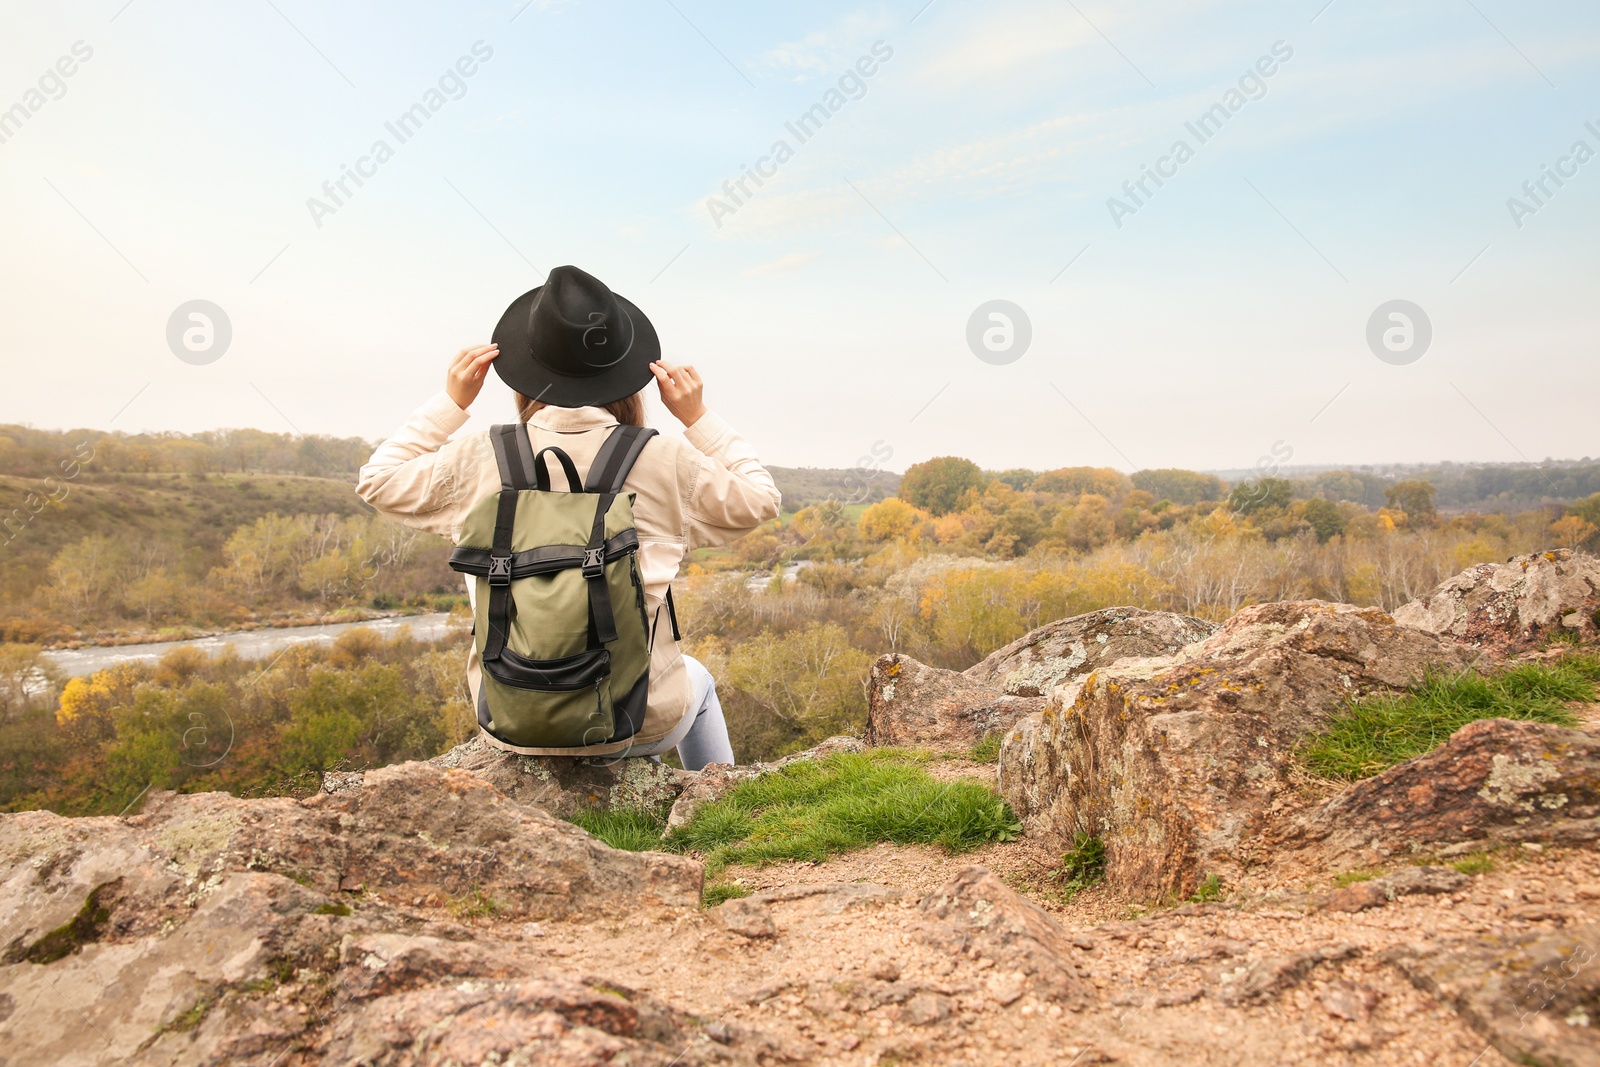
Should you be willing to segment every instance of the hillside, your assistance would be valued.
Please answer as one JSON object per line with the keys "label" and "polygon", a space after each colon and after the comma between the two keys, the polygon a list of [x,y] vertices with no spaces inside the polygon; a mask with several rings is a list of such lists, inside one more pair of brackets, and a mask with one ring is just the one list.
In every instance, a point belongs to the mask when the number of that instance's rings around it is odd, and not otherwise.
{"label": "hillside", "polygon": [[783,497],[785,511],[795,512],[831,499],[845,505],[873,503],[894,495],[899,486],[900,476],[892,472],[865,468],[842,469],[769,467]]}
{"label": "hillside", "polygon": [[[1600,462],[1587,459],[1576,461],[1550,461],[1540,464],[1393,464],[1353,467],[1312,467],[1288,466],[1267,473],[1290,480],[1298,497],[1350,502],[1373,508],[1383,506],[1387,489],[1404,481],[1425,481],[1436,487],[1435,505],[1446,512],[1481,511],[1516,512],[1553,504],[1569,503],[1600,493]],[[1212,471],[1230,484],[1253,479],[1263,473],[1255,470]]]}
{"label": "hillside", "polygon": [[[270,514],[314,514],[347,517],[371,513],[346,481],[297,475],[107,474],[86,469],[71,481],[53,481],[0,473],[0,520],[5,526],[0,541],[0,612],[27,604],[48,581],[48,565],[65,547],[94,535],[110,536],[125,544],[174,546],[172,567],[199,579],[221,558],[222,547],[234,530]],[[30,501],[48,501],[36,515],[31,513]]]}

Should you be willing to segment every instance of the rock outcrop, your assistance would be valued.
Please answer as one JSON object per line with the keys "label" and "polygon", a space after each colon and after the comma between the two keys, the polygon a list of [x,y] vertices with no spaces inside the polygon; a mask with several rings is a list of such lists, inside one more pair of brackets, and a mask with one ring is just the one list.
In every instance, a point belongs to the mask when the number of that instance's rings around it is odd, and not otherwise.
{"label": "rock outcrop", "polygon": [[894,654],[881,657],[873,668],[869,684],[868,742],[877,745],[910,745],[949,750],[967,748],[992,733],[1009,729],[1014,723],[1043,709],[1049,694],[1059,686],[1079,680],[1100,667],[1124,658],[1168,655],[1215,632],[1216,625],[1174,613],[1119,607],[1099,610],[1049,624],[1000,649],[966,671],[956,672],[926,665],[906,655]]}
{"label": "rock outcrop", "polygon": [[[979,866],[920,899],[899,889],[856,883],[788,886],[700,911],[701,865],[672,855],[612,851],[577,828],[513,801],[471,774],[415,763],[368,773],[359,790],[308,798],[240,800],[219,794],[162,795],[134,818],[69,819],[40,811],[0,816],[0,1055],[11,1064],[412,1065],[434,1064],[687,1065],[802,1062],[859,1048],[866,1032],[882,1055],[924,1055],[964,1036],[965,1020],[1001,1011],[1044,1021],[1093,1004],[1084,954],[1053,919]],[[1060,1038],[1053,1028],[1036,1039],[1041,1048]]]}
{"label": "rock outcrop", "polygon": [[1430,668],[1465,668],[1473,656],[1465,646],[1395,622],[1382,610],[1310,601],[1247,607],[1208,639],[1170,656],[1120,661],[1056,692],[1045,711],[1006,735],[998,773],[1003,794],[1031,832],[1066,844],[1080,831],[1099,837],[1106,847],[1108,879],[1118,890],[1150,896],[1187,896],[1206,873],[1232,877],[1251,862],[1279,808],[1293,799],[1289,776],[1295,746],[1351,697],[1403,688]]}
{"label": "rock outcrop", "polygon": [[[921,929],[921,938],[947,951],[1005,963],[1000,977],[1010,975],[1006,989],[1013,999],[1030,990],[1042,999],[1082,1011],[1089,994],[1075,961],[1083,952],[1071,943],[1059,924],[1036,906],[1022,898],[982,866],[972,866],[922,901],[919,909],[930,922]],[[1001,985],[991,983],[991,990],[1003,996]]]}
{"label": "rock outcrop", "polygon": [[1023,697],[1047,697],[1056,687],[1082,678],[1097,669],[1125,658],[1169,655],[1218,631],[1218,624],[1181,614],[1114,606],[1050,623],[999,649],[963,673],[969,679],[992,686],[1005,695]]}
{"label": "rock outcrop", "polygon": [[[0,996],[9,1007],[4,1054],[16,1063],[114,1062],[137,1053],[145,1062],[266,1063],[314,1031],[323,1042],[347,1030],[352,1050],[327,1062],[420,1062],[413,1051],[378,1051],[372,1033],[392,1035],[399,1024],[390,1020],[411,982],[374,978],[390,956],[454,960],[457,974],[487,979],[508,973],[487,945],[478,950],[455,944],[469,933],[450,921],[491,914],[503,923],[624,915],[681,914],[697,909],[703,876],[701,864],[674,855],[614,852],[576,827],[518,804],[471,774],[414,763],[368,772],[360,789],[344,795],[242,800],[222,794],[158,795],[136,817],[72,819],[38,811],[0,817]],[[533,988],[491,986],[439,995],[429,1009],[405,1008],[409,1027],[424,1028],[427,1015],[472,1019],[488,1001],[523,1004],[513,1013],[557,1048],[582,1029],[575,1046],[618,1049],[633,1040],[626,1010],[574,979]],[[357,952],[345,942],[382,933],[405,934],[403,948]],[[293,1004],[267,994],[290,983],[305,987],[307,1001]],[[338,989],[339,1026],[325,1033],[317,1016],[334,1008],[329,989]],[[353,1007],[381,994],[388,1008]],[[601,1062],[599,1054],[565,1062]]]}
{"label": "rock outcrop", "polygon": [[1473,566],[1444,582],[1431,593],[1396,610],[1395,621],[1465,642],[1493,656],[1529,650],[1555,635],[1565,633],[1592,640],[1600,633],[1600,557],[1564,549],[1511,558],[1504,564],[1487,563]]}
{"label": "rock outcrop", "polygon": [[1480,937],[1464,945],[1407,947],[1395,950],[1387,957],[1419,988],[1454,1008],[1512,1063],[1547,1065],[1551,1067],[1588,1067],[1600,1061],[1600,1044],[1593,1033],[1600,997],[1600,923],[1592,922],[1545,934],[1512,938],[1502,936]]}
{"label": "rock outcrop", "polygon": [[438,767],[469,771],[521,805],[540,808],[560,816],[591,809],[655,809],[672,804],[695,775],[647,757],[608,757],[584,758],[520,756],[500,750],[476,737],[429,761]]}
{"label": "rock outcrop", "polygon": [[1492,848],[1514,843],[1585,844],[1600,839],[1600,737],[1591,732],[1529,722],[1494,719],[1468,723],[1435,750],[1352,785],[1289,825],[1279,842],[1283,848],[1314,848],[1330,863],[1347,867],[1378,862],[1393,856],[1459,851],[1463,845]]}

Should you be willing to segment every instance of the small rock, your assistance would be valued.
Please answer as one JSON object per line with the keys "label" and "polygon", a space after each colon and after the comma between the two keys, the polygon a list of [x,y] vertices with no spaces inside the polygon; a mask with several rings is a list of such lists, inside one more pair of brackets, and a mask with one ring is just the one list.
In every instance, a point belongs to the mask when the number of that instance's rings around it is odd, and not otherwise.
{"label": "small rock", "polygon": [[951,1011],[949,999],[942,995],[930,992],[920,992],[909,998],[902,1007],[900,1015],[901,1021],[912,1026],[924,1026],[939,1022],[949,1017]]}
{"label": "small rock", "polygon": [[1465,875],[1446,867],[1423,866],[1402,869],[1385,876],[1364,882],[1358,882],[1338,889],[1323,899],[1321,906],[1324,911],[1353,913],[1380,906],[1407,895],[1442,895],[1456,892],[1471,880]]}
{"label": "small rock", "polygon": [[714,1022],[703,1027],[703,1033],[714,1042],[724,1045],[730,1044],[733,1039],[732,1032],[725,1024]]}
{"label": "small rock", "polygon": [[1353,1022],[1366,1022],[1379,1001],[1379,994],[1369,987],[1341,981],[1328,986],[1322,993],[1321,1002],[1331,1016]]}
{"label": "small rock", "polygon": [[1433,866],[1416,866],[1402,869],[1376,880],[1387,888],[1393,897],[1418,894],[1441,895],[1456,892],[1468,884],[1471,879],[1466,875],[1447,867]]}
{"label": "small rock", "polygon": [[1156,1007],[1173,1007],[1187,1004],[1199,999],[1205,991],[1200,987],[1195,987],[1190,990],[1169,992],[1158,996],[1155,1001]]}
{"label": "small rock", "polygon": [[840,1047],[845,1051],[852,1051],[861,1045],[861,1038],[855,1034],[846,1034],[840,1041]]}
{"label": "small rock", "polygon": [[1372,881],[1355,883],[1339,888],[1324,898],[1321,904],[1321,910],[1344,913],[1355,913],[1386,904],[1389,898],[1382,886]]}
{"label": "small rock", "polygon": [[735,998],[753,1006],[761,1004],[776,997],[789,989],[792,983],[785,981],[768,982],[758,987],[747,987],[736,991],[732,994]]}
{"label": "small rock", "polygon": [[1029,975],[1030,990],[1041,1001],[1070,1007],[1086,1000],[1087,987],[1076,971],[1076,954],[1065,931],[1049,915],[1005,885],[996,875],[981,866],[969,867],[919,903],[919,919],[913,928],[919,939],[946,954],[962,953],[975,960],[976,968],[994,967],[997,973],[1020,971]]}
{"label": "small rock", "polygon": [[778,931],[769,907],[763,902],[746,898],[735,898],[715,907],[712,912],[730,932],[748,939],[777,938]]}
{"label": "small rock", "polygon": [[1347,959],[1360,953],[1360,946],[1345,944],[1263,959],[1234,971],[1224,972],[1219,983],[1220,1000],[1231,1006],[1270,999],[1298,984],[1319,964]]}
{"label": "small rock", "polygon": [[890,959],[880,958],[872,962],[867,973],[873,978],[887,982],[894,982],[898,980],[901,974],[901,970],[898,964]]}
{"label": "small rock", "polygon": [[890,1004],[903,1004],[919,991],[916,987],[907,983],[893,982],[874,982],[865,992],[872,1005],[878,1007]]}
{"label": "small rock", "polygon": [[990,998],[1003,1007],[1008,1006],[1023,995],[1025,988],[1025,976],[1021,972],[997,973],[990,975],[985,985]]}

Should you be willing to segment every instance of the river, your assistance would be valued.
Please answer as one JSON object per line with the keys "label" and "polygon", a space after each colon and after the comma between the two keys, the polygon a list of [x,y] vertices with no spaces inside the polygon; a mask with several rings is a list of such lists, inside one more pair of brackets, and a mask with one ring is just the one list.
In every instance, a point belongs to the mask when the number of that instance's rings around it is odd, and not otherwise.
{"label": "river", "polygon": [[466,625],[452,626],[447,613],[434,613],[358,622],[239,631],[180,641],[112,646],[96,646],[43,652],[43,657],[67,677],[83,676],[120,663],[143,663],[156,661],[175,648],[191,646],[213,654],[229,647],[244,659],[264,659],[294,645],[310,642],[329,644],[341,633],[354,627],[366,627],[385,637],[391,637],[407,626],[417,640],[433,640],[455,633],[466,636]]}

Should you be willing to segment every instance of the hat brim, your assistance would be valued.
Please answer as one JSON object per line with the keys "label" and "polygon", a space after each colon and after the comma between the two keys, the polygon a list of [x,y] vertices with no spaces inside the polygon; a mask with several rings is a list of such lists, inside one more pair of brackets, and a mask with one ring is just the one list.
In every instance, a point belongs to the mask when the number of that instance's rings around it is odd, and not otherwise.
{"label": "hat brim", "polygon": [[491,338],[501,351],[493,365],[498,375],[509,387],[525,397],[558,407],[603,406],[639,392],[654,378],[648,366],[660,358],[660,341],[653,325],[638,307],[619,294],[612,294],[633,325],[632,343],[623,358],[591,375],[575,376],[561,375],[533,358],[528,326],[530,309],[543,286],[519,296],[504,312]]}

